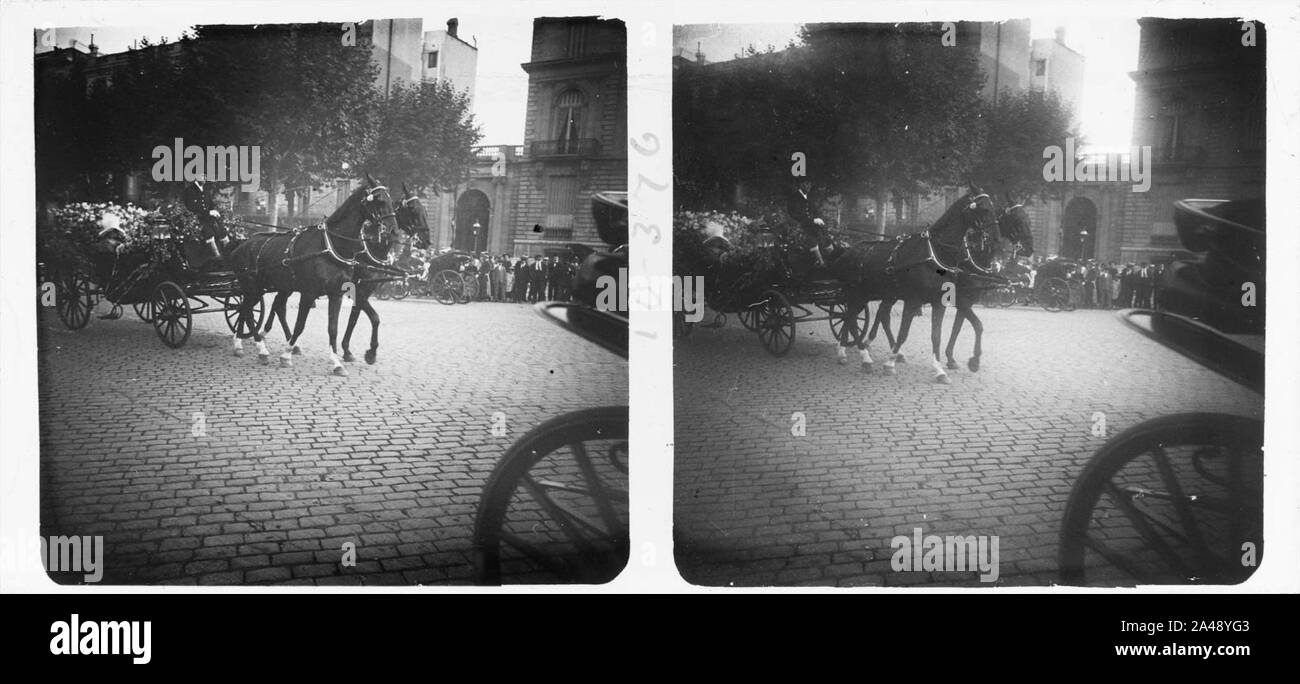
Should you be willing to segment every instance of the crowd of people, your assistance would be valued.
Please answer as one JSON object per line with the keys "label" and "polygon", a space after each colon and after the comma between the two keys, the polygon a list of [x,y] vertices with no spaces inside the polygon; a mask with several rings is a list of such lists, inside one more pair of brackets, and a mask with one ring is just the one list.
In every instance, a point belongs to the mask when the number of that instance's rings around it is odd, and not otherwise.
{"label": "crowd of people", "polygon": [[[568,301],[572,294],[572,282],[578,271],[579,261],[575,256],[551,256],[535,255],[524,257],[513,257],[507,254],[495,255],[480,252],[471,254],[458,269],[464,277],[477,279],[475,302],[534,303],[541,301]],[[400,267],[426,281],[434,274],[430,272],[430,262],[440,254],[434,250],[414,248],[398,262]]]}
{"label": "crowd of people", "polygon": [[[1093,258],[1079,262],[1080,268],[1071,275],[1071,296],[1076,299],[1075,304],[1081,308],[1114,309],[1139,308],[1157,308],[1159,297],[1159,285],[1165,268],[1165,264],[1099,262]],[[1045,261],[1038,256],[1021,263],[1028,270],[1028,288],[1034,288],[1038,270]]]}

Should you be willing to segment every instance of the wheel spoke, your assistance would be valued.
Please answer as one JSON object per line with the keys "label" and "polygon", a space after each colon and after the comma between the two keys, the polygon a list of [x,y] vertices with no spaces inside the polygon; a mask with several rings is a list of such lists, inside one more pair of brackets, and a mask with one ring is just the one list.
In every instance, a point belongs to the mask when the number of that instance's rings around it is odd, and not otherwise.
{"label": "wheel spoke", "polygon": [[1132,501],[1114,482],[1108,481],[1105,485],[1105,491],[1128,518],[1141,536],[1172,566],[1179,572],[1182,577],[1190,577],[1191,575],[1183,560],[1160,536],[1152,526],[1146,515],[1135,506]]}
{"label": "wheel spoke", "polygon": [[1214,567],[1213,555],[1207,545],[1199,525],[1195,519],[1183,490],[1182,485],[1175,474],[1164,448],[1157,446],[1152,449],[1152,455],[1162,479],[1170,492],[1175,510],[1180,520],[1200,566],[1207,569]]}
{"label": "wheel spoke", "polygon": [[570,445],[581,472],[601,517],[605,524],[605,533],[612,536],[621,526],[620,521],[614,510],[609,494],[597,473],[583,442],[579,441]]}

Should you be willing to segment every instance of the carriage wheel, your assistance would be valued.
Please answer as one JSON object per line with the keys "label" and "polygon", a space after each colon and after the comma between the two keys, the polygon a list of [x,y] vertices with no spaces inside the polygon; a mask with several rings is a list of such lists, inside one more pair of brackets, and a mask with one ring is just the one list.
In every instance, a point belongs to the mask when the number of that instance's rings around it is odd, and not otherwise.
{"label": "carriage wheel", "polygon": [[755,321],[757,316],[756,309],[752,307],[746,307],[739,310],[738,317],[742,325],[746,330],[755,331],[756,329]]}
{"label": "carriage wheel", "polygon": [[172,348],[179,348],[185,344],[191,334],[192,318],[188,297],[182,288],[172,281],[163,281],[155,287],[151,305],[153,314],[152,322],[157,333],[163,343]]}
{"label": "carriage wheel", "polygon": [[1067,584],[1236,584],[1248,578],[1261,561],[1263,548],[1263,425],[1257,420],[1224,414],[1192,413],[1158,418],[1131,428],[1102,446],[1085,467],[1068,500],[1060,534],[1060,578]]}
{"label": "carriage wheel", "polygon": [[140,302],[137,302],[132,305],[135,312],[140,319],[145,322],[150,322],[152,319],[152,314],[151,309],[152,305],[152,301],[144,301]]}
{"label": "carriage wheel", "polygon": [[1068,312],[1073,311],[1077,308],[1075,300],[1073,296],[1074,290],[1068,281],[1066,283],[1065,296],[1061,304],[1062,311]]}
{"label": "carriage wheel", "polygon": [[460,298],[457,303],[466,304],[474,300],[479,293],[479,289],[477,276],[472,276],[468,277],[462,277],[462,286]]}
{"label": "carriage wheel", "polygon": [[574,412],[546,421],[515,442],[497,464],[486,483],[480,499],[474,529],[474,543],[480,583],[603,583],[613,580],[625,566],[629,557],[628,450],[628,407],[607,407]]}
{"label": "carriage wheel", "polygon": [[1063,309],[1069,299],[1069,287],[1064,279],[1052,277],[1045,280],[1039,292],[1039,299],[1043,308],[1050,312],[1055,312]]}
{"label": "carriage wheel", "polygon": [[57,300],[57,312],[60,319],[69,330],[78,330],[85,327],[89,321],[94,302],[89,281],[77,273],[71,273],[64,277],[59,283],[56,290]]}
{"label": "carriage wheel", "polygon": [[390,289],[391,283],[382,283],[375,291],[373,296],[380,300],[387,300],[391,298]]}
{"label": "carriage wheel", "polygon": [[791,348],[795,338],[796,324],[793,309],[787,297],[779,292],[772,290],[767,293],[763,311],[758,322],[758,334],[761,342],[767,351],[777,357],[784,356]]}
{"label": "carriage wheel", "polygon": [[455,304],[460,297],[463,287],[463,280],[460,274],[451,270],[444,270],[437,273],[433,278],[431,285],[432,296],[440,303],[446,305]]}
{"label": "carriage wheel", "polygon": [[410,290],[405,280],[397,280],[386,284],[390,287],[387,288],[393,300],[401,300],[405,298],[410,294]]}
{"label": "carriage wheel", "polygon": [[241,319],[239,308],[242,304],[243,296],[237,294],[222,300],[225,319],[231,332],[239,336],[251,335],[262,323],[264,319],[264,301],[260,299],[253,307],[255,322],[251,329]]}
{"label": "carriage wheel", "polygon": [[1016,291],[1012,288],[999,288],[998,293],[998,305],[1002,308],[1008,308],[1015,304],[1017,298]]}
{"label": "carriage wheel", "polygon": [[834,338],[838,342],[840,333],[845,323],[844,318],[847,308],[843,303],[835,303],[828,306],[822,307],[829,315],[829,322]]}
{"label": "carriage wheel", "polygon": [[830,305],[827,309],[830,316],[830,326],[837,342],[840,338],[840,332],[846,322],[850,323],[849,334],[853,344],[860,344],[869,327],[870,319],[869,309],[865,307],[860,311],[857,317],[850,321],[847,317],[847,305],[839,303]]}

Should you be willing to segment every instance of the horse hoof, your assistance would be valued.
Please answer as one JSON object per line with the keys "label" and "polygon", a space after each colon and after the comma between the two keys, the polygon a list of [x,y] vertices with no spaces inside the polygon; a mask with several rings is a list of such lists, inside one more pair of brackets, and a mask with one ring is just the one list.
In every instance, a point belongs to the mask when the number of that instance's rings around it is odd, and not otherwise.
{"label": "horse hoof", "polygon": [[245,356],[244,355],[244,350],[242,349],[234,349],[233,352],[234,356],[239,357]]}
{"label": "horse hoof", "polygon": [[968,362],[968,367],[970,371],[975,372],[979,370],[980,366],[980,362],[978,357],[972,357]]}
{"label": "horse hoof", "polygon": [[282,357],[278,360],[280,360],[280,366],[285,368],[292,367],[292,359],[287,357]]}
{"label": "horse hoof", "polygon": [[343,358],[343,362],[351,362],[355,361],[354,355],[349,351],[345,351]]}
{"label": "horse hoof", "polygon": [[838,361],[837,361],[839,365],[846,365],[847,363],[847,358],[845,357],[838,357]]}
{"label": "horse hoof", "polygon": [[896,369],[891,366],[886,366],[883,372],[887,375],[892,376],[896,374]]}
{"label": "horse hoof", "polygon": [[333,370],[333,375],[343,377],[349,376],[347,370],[342,366],[336,366]]}
{"label": "horse hoof", "polygon": [[370,365],[374,365],[376,361],[377,357],[377,352],[374,350],[370,350],[366,352],[364,357],[367,364]]}
{"label": "horse hoof", "polygon": [[951,370],[955,370],[959,369],[959,367],[955,360],[949,359],[947,362],[947,368]]}
{"label": "horse hoof", "polygon": [[906,363],[906,360],[903,354],[899,353],[895,355],[895,361],[898,363]]}
{"label": "horse hoof", "polygon": [[269,365],[270,354],[259,354],[259,363],[262,365]]}
{"label": "horse hoof", "polygon": [[951,380],[946,374],[942,374],[935,377],[936,383],[941,384],[951,384]]}
{"label": "horse hoof", "polygon": [[291,353],[294,355],[300,355],[303,353],[300,347],[296,345],[291,348]]}
{"label": "horse hoof", "polygon": [[871,373],[873,369],[873,364],[869,363],[862,363],[861,368],[862,372],[867,373]]}

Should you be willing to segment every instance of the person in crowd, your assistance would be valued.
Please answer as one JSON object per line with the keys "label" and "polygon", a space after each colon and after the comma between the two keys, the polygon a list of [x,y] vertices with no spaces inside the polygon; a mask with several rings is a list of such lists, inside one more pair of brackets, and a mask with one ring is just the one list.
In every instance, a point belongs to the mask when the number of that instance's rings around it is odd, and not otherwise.
{"label": "person in crowd", "polygon": [[529,299],[530,303],[536,303],[545,300],[545,291],[547,276],[546,264],[544,259],[539,255],[534,255],[530,260],[530,282]]}
{"label": "person in crowd", "polygon": [[515,302],[520,303],[526,302],[527,296],[527,290],[529,275],[527,258],[521,257],[515,261],[513,271],[514,280],[513,291],[513,298]]}
{"label": "person in crowd", "polygon": [[1109,309],[1111,294],[1109,264],[1105,264],[1098,268],[1096,284],[1097,307],[1103,309]]}
{"label": "person in crowd", "polygon": [[558,255],[552,255],[549,265],[549,270],[547,276],[548,301],[563,301],[564,297],[561,292],[563,286],[564,274],[567,269],[565,264],[562,264]]}
{"label": "person in crowd", "polygon": [[1150,278],[1151,266],[1149,262],[1144,262],[1140,269],[1137,270],[1135,281],[1135,306],[1139,308],[1149,308],[1150,304],[1151,282]]}
{"label": "person in crowd", "polygon": [[1120,287],[1118,299],[1118,307],[1124,309],[1131,308],[1134,290],[1134,271],[1132,262],[1124,265],[1120,272],[1119,278],[1120,282]]}
{"label": "person in crowd", "polygon": [[493,302],[505,302],[506,272],[505,259],[499,256],[493,259],[493,266],[490,274],[491,290],[491,297]]}

